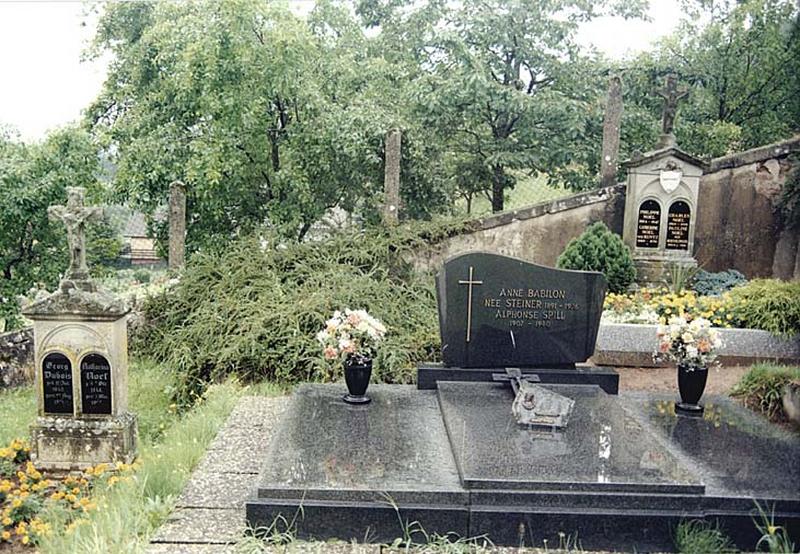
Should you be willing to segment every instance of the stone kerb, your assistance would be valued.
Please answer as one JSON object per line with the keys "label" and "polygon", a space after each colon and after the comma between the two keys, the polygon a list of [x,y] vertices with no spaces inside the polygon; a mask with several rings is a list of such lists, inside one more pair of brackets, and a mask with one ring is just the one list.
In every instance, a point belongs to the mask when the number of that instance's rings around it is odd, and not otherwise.
{"label": "stone kerb", "polygon": [[713,159],[704,173],[708,174],[727,169],[734,169],[742,166],[766,161],[772,159],[784,157],[794,152],[800,151],[800,133],[789,139],[737,153]]}
{"label": "stone kerb", "polygon": [[[595,350],[591,360],[598,365],[639,367],[659,367],[667,365],[654,362],[653,355],[657,348],[656,325],[601,323]],[[800,364],[800,336],[789,338],[777,337],[766,331],[749,329],[732,329],[724,328],[719,330],[724,344],[720,351],[719,362],[725,365],[747,365],[759,362],[773,362],[785,364]]]}

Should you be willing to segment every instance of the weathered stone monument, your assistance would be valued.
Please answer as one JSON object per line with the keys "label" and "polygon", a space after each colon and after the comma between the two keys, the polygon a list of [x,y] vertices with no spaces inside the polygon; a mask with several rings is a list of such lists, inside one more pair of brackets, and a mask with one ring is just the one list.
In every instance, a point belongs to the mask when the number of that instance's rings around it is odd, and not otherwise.
{"label": "weathered stone monument", "polygon": [[186,214],[186,186],[180,181],[175,181],[170,184],[169,209],[169,239],[168,266],[170,270],[178,270],[184,267],[185,261]]}
{"label": "weathered stone monument", "polygon": [[623,164],[627,171],[627,186],[623,233],[623,239],[631,250],[637,270],[637,282],[646,285],[662,285],[669,270],[674,267],[690,268],[698,266],[693,254],[700,179],[706,166],[705,162],[679,149],[676,144],[673,129],[678,100],[686,96],[687,92],[678,90],[675,75],[667,77],[667,86],[658,93],[665,99],[662,123],[662,134],[656,149],[641,155],[636,155]]}
{"label": "weathered stone monument", "polygon": [[32,427],[32,458],[38,467],[49,470],[66,471],[84,468],[101,462],[132,461],[136,453],[136,417],[127,411],[127,316],[129,309],[119,300],[100,290],[90,277],[86,262],[85,225],[103,216],[100,207],[84,207],[84,188],[69,187],[67,206],[52,206],[48,211],[51,218],[65,223],[70,249],[70,265],[56,292],[26,307],[22,313],[34,322],[35,381],[38,403],[38,416]]}
{"label": "weathered stone monument", "polygon": [[383,220],[385,225],[389,226],[397,224],[399,219],[400,197],[400,174],[401,152],[401,139],[402,137],[400,129],[392,129],[386,134],[385,143],[385,169],[384,192]]}
{"label": "weathered stone monument", "polygon": [[390,542],[411,532],[410,540],[423,541],[432,534],[487,538],[497,545],[557,545],[560,537],[577,535],[584,548],[621,551],[662,551],[672,548],[675,526],[684,519],[705,518],[719,522],[733,538],[751,546],[758,540],[751,521],[754,497],[769,502],[781,524],[800,528],[800,443],[725,400],[706,412],[708,419],[678,417],[667,410],[674,398],[609,394],[605,376],[595,384],[573,364],[592,352],[605,285],[600,274],[555,270],[492,254],[472,253],[449,259],[437,278],[440,330],[445,365],[420,367],[419,384],[425,375],[432,386],[372,385],[370,405],[354,406],[340,402],[341,385],[306,384],[298,388],[262,462],[263,468],[245,508],[249,527],[279,533],[287,529],[300,538]]}

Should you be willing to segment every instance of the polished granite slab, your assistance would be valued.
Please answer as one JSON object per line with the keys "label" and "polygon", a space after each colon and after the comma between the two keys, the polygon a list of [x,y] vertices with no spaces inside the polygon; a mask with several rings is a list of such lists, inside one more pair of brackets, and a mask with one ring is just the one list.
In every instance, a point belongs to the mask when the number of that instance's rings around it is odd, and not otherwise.
{"label": "polished granite slab", "polygon": [[703,494],[703,484],[667,448],[653,439],[637,420],[620,407],[616,399],[595,386],[543,385],[548,389],[573,399],[575,406],[568,427],[563,430],[542,431],[529,429],[516,423],[511,415],[511,406],[514,395],[508,383],[478,383],[440,382],[438,392],[442,413],[450,439],[463,485],[469,489],[553,490],[559,491],[658,492],[677,494]]}
{"label": "polished granite slab", "polygon": [[258,493],[260,497],[296,497],[300,495],[310,500],[334,497],[339,500],[381,500],[388,496],[397,501],[410,499],[417,503],[435,495],[436,500],[466,504],[466,496],[460,482],[441,417],[435,393],[417,391],[413,386],[391,385],[372,385],[368,392],[373,401],[366,405],[353,405],[342,402],[344,385],[307,385],[298,388],[282,423],[281,428],[268,453],[260,478]]}
{"label": "polished granite slab", "polygon": [[752,505],[752,498],[775,500],[789,500],[800,505],[800,435],[770,423],[763,418],[726,397],[716,396],[704,396],[705,413],[701,418],[677,416],[674,407],[675,395],[661,394],[625,393],[620,399],[624,408],[645,424],[657,437],[673,446],[677,455],[691,461],[693,470],[706,485],[706,495],[729,498],[742,497]]}
{"label": "polished granite slab", "polygon": [[800,489],[798,485],[798,439],[724,399],[706,398],[706,419],[678,418],[669,410],[675,395],[606,395],[598,386],[551,386],[577,401],[569,427],[559,434],[518,428],[511,415],[511,392],[508,384],[439,382],[439,391],[419,391],[412,386],[374,385],[368,390],[374,402],[362,407],[342,403],[343,385],[304,385],[298,388],[268,452],[264,453],[261,473],[245,506],[250,529],[290,530],[297,538],[354,540],[392,543],[413,523],[427,532],[467,537],[485,534],[496,544],[539,546],[558,543],[559,533],[578,534],[585,548],[663,551],[672,547],[675,526],[687,519],[706,519],[721,526],[741,548],[752,549],[758,537],[753,522],[755,499],[774,510],[776,519],[792,533],[800,533]]}

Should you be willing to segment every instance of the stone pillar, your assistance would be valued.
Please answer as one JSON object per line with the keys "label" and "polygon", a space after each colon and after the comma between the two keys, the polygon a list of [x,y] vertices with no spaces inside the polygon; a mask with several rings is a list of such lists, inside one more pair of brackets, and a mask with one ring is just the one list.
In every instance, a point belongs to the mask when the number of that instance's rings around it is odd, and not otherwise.
{"label": "stone pillar", "polygon": [[400,172],[401,150],[401,131],[398,129],[392,129],[387,133],[385,141],[385,170],[384,193],[385,200],[383,211],[383,220],[386,225],[396,225],[398,222],[398,213],[400,201]]}
{"label": "stone pillar", "polygon": [[621,80],[619,76],[612,76],[609,81],[607,101],[604,118],[601,166],[601,180],[603,188],[615,185],[617,180],[617,170],[620,136],[620,125],[623,106],[622,101]]}
{"label": "stone pillar", "polygon": [[170,270],[177,270],[183,268],[185,261],[186,208],[186,189],[184,184],[180,181],[174,181],[170,186],[169,209],[169,238],[168,265]]}

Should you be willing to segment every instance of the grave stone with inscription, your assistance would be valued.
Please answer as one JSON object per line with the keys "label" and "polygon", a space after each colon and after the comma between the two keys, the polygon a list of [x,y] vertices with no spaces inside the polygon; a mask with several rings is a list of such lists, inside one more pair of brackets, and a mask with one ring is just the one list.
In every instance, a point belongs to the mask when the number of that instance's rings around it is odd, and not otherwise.
{"label": "grave stone with inscription", "polygon": [[618,381],[616,373],[607,369],[591,367],[576,368],[576,363],[584,362],[593,354],[606,288],[605,280],[601,273],[561,270],[537,265],[513,258],[489,253],[469,253],[449,259],[437,276],[436,281],[443,364],[423,364],[418,369],[418,387],[433,388],[438,380],[491,381],[498,368],[513,367],[536,373],[543,382],[589,383],[598,384],[615,394]]}
{"label": "grave stone with inscription", "polygon": [[84,468],[102,462],[132,462],[136,452],[136,417],[127,410],[127,315],[129,310],[121,301],[99,289],[90,278],[85,259],[85,224],[101,216],[99,208],[83,207],[84,190],[80,187],[68,188],[69,199],[66,206],[52,206],[49,211],[51,218],[61,220],[67,226],[71,257],[70,266],[57,291],[25,308],[22,313],[34,322],[34,343],[36,366],[35,382],[38,394],[38,416],[32,427],[32,457],[37,466],[45,470],[67,471]]}
{"label": "grave stone with inscription", "polygon": [[663,284],[671,267],[694,267],[698,264],[693,256],[695,227],[700,178],[706,166],[704,162],[679,149],[676,145],[673,130],[678,101],[687,94],[679,90],[674,76],[669,76],[665,88],[659,91],[665,102],[662,123],[662,134],[657,149],[638,156],[624,163],[628,173],[623,232],[623,239],[631,250],[637,270],[637,280],[641,285],[658,286]]}

